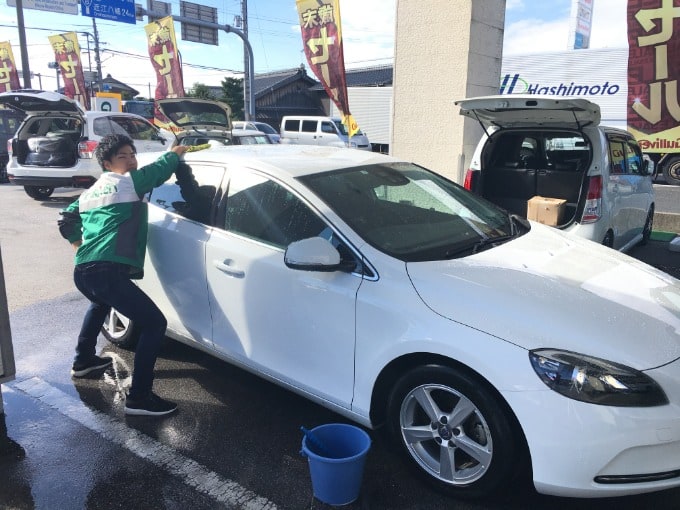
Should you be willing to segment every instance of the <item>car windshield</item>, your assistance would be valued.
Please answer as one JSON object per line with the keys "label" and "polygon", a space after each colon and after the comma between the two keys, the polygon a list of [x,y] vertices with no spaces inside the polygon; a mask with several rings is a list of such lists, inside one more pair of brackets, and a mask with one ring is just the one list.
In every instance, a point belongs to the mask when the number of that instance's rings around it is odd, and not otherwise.
{"label": "car windshield", "polygon": [[[337,127],[339,131],[342,135],[348,135],[348,131],[345,126],[340,120],[334,120],[334,123]],[[362,131],[360,129],[354,134],[357,135],[363,135]]]}
{"label": "car windshield", "polygon": [[467,255],[509,239],[526,228],[518,229],[508,213],[436,174],[410,163],[394,163],[379,165],[370,165],[305,176],[299,178],[309,189],[323,200],[350,226],[372,246],[398,259],[405,261],[442,260]]}
{"label": "car windshield", "polygon": [[267,134],[277,134],[277,133],[269,124],[263,123],[254,123],[255,128],[258,130]]}

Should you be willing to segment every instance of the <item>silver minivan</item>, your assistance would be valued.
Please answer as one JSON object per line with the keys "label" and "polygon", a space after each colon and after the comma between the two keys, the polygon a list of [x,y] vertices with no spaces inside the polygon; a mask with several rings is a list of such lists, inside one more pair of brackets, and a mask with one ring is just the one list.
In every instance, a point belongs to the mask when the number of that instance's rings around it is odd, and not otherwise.
{"label": "silver minivan", "polygon": [[322,145],[354,148],[362,150],[372,150],[371,145],[366,135],[359,130],[355,135],[349,138],[347,129],[342,123],[340,118],[336,117],[310,116],[284,116],[281,123],[281,143],[315,145]]}
{"label": "silver minivan", "polygon": [[655,200],[650,167],[634,137],[628,131],[600,125],[600,107],[586,99],[517,94],[480,97],[457,101],[461,114],[480,123],[485,131],[475,150],[463,186],[508,211],[525,218],[532,212],[531,205],[538,203],[549,204],[548,199],[560,204],[553,226],[624,252],[639,243],[646,243],[651,233]]}

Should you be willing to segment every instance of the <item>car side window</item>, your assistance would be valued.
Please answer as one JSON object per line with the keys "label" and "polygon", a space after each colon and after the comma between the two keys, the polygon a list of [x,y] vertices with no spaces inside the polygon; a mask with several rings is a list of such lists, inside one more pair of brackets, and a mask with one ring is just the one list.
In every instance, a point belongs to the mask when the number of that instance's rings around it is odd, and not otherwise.
{"label": "car side window", "polygon": [[114,131],[108,117],[98,117],[93,119],[93,130],[94,134],[102,137],[111,134],[127,134],[123,129],[122,133],[119,131]]}
{"label": "car side window", "polygon": [[224,223],[224,229],[283,249],[292,242],[311,237],[319,236],[322,232],[330,230],[322,219],[316,214],[293,193],[278,183],[255,173],[238,171],[233,173],[230,180]]}
{"label": "car side window", "polygon": [[192,220],[211,225],[215,201],[219,198],[216,193],[220,187],[225,171],[224,167],[194,164],[190,167],[190,174],[180,179],[176,176],[171,177],[167,182],[152,191],[149,198],[149,203],[170,212],[178,214]]}
{"label": "car side window", "polygon": [[286,131],[290,131],[295,132],[299,131],[300,125],[300,120],[288,119],[285,121],[284,130]]}
{"label": "car side window", "polygon": [[317,130],[317,121],[315,120],[303,120],[302,122],[301,131],[304,132],[315,133]]}
{"label": "car side window", "polygon": [[329,122],[328,122],[323,121],[321,125],[321,131],[325,133],[336,133],[335,128],[333,124]]}
{"label": "car side window", "polygon": [[141,120],[129,117],[119,116],[121,117],[110,117],[111,122],[115,131],[116,132],[120,132],[119,128],[134,140],[151,140],[156,134],[156,130],[152,125]]}
{"label": "car side window", "polygon": [[628,173],[640,175],[642,171],[642,154],[638,146],[633,141],[629,140],[625,143],[626,157],[626,161],[628,165]]}
{"label": "car side window", "polygon": [[610,166],[610,173],[613,175],[621,175],[626,173],[626,154],[623,142],[616,140],[609,140]]}

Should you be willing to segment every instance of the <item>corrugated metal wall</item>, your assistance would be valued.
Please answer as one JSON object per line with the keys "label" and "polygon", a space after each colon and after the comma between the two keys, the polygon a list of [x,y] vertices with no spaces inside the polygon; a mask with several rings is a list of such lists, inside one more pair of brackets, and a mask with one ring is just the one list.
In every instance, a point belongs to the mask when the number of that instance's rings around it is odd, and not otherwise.
{"label": "corrugated metal wall", "polygon": [[[391,134],[392,104],[393,88],[389,87],[348,87],[348,94],[349,106],[351,112],[361,129],[372,144],[389,144]],[[342,116],[335,104],[331,102],[331,116]]]}

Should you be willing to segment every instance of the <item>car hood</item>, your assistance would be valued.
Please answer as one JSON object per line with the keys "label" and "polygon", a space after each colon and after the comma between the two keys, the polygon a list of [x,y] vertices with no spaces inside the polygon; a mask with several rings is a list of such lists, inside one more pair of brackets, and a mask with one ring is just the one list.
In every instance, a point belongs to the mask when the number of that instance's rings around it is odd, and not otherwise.
{"label": "car hood", "polygon": [[169,99],[157,100],[158,107],[163,115],[165,115],[178,135],[185,133],[200,131],[216,131],[226,135],[232,130],[231,119],[231,111],[229,105],[216,101],[191,98],[173,98]]}
{"label": "car hood", "polygon": [[555,229],[532,223],[532,230],[520,238],[469,257],[445,261],[407,263],[407,270],[415,289],[427,306],[439,315],[495,336],[527,349],[544,348],[558,348],[595,356],[624,364],[642,370],[660,366],[680,357],[680,281],[628,256],[588,241],[572,237]]}
{"label": "car hood", "polygon": [[516,95],[503,95],[489,96],[460,100],[454,103],[460,107],[460,114],[477,120],[483,125],[485,130],[492,126],[498,126],[502,128],[536,127],[567,127],[579,129],[587,125],[593,126],[599,125],[601,116],[600,106],[585,99],[567,99],[560,97],[542,96],[527,94]]}

